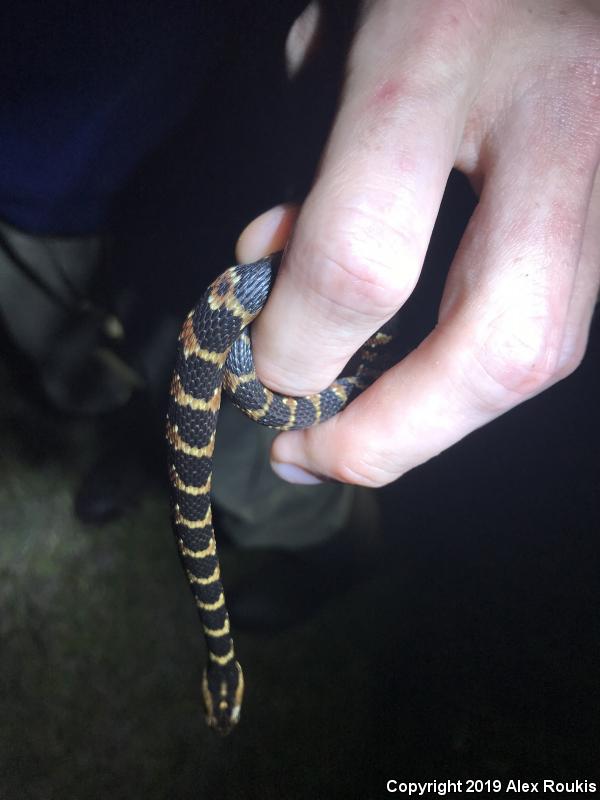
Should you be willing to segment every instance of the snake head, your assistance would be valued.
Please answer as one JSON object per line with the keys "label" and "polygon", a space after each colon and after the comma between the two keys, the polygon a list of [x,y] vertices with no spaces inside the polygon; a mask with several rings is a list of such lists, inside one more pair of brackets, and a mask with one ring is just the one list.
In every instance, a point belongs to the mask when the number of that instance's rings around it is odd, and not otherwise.
{"label": "snake head", "polygon": [[222,736],[227,735],[239,721],[244,687],[244,682],[242,670],[238,662],[234,661],[225,667],[211,664],[204,670],[202,689],[207,724]]}

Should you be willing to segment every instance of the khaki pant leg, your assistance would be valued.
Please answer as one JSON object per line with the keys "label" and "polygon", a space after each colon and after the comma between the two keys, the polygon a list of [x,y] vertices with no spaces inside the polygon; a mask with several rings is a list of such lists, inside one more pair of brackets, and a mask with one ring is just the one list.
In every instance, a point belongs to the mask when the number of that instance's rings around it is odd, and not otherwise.
{"label": "khaki pant leg", "polygon": [[278,478],[270,468],[269,459],[270,446],[276,432],[249,420],[224,398],[217,429],[212,496],[221,514],[229,536],[238,545],[244,547],[276,547],[293,550],[327,541],[345,525],[349,517],[355,487],[334,483],[327,483],[311,486],[292,485]]}

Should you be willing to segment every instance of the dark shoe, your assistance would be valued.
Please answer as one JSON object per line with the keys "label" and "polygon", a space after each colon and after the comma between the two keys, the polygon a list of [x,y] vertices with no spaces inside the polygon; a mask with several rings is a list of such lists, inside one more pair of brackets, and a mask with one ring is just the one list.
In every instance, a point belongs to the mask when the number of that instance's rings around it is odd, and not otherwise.
{"label": "dark shoe", "polygon": [[142,459],[142,455],[125,447],[116,446],[100,457],[82,481],[75,496],[74,509],[77,516],[82,522],[100,524],[119,517],[135,503],[148,478]]}
{"label": "dark shoe", "polygon": [[146,486],[157,477],[164,479],[164,456],[161,439],[159,435],[160,428],[145,393],[136,393],[127,405],[102,421],[101,434],[105,449],[82,480],[75,497],[74,508],[77,518],[87,523],[103,523],[116,518],[135,505]]}
{"label": "dark shoe", "polygon": [[237,629],[260,633],[274,633],[296,625],[311,617],[330,600],[371,576],[382,562],[384,551],[383,540],[379,531],[380,512],[375,492],[357,487],[355,498],[347,524],[336,536],[321,545],[297,551],[271,551],[257,569],[243,578],[228,594],[227,600],[232,623]]}

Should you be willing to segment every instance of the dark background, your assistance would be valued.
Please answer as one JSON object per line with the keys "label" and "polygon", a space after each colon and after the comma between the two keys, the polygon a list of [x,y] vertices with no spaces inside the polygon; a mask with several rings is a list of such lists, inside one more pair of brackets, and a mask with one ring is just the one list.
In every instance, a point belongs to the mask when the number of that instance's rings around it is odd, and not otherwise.
{"label": "dark background", "polygon": [[[0,798],[129,797],[160,798],[384,797],[387,779],[510,778],[598,779],[598,532],[600,528],[598,323],[595,319],[585,362],[572,377],[513,411],[379,493],[385,512],[386,568],[328,605],[311,622],[276,637],[237,637],[248,686],[241,725],[228,740],[219,740],[203,726],[199,684],[204,654],[195,613],[170,538],[166,479],[151,478],[124,517],[101,527],[76,521],[71,505],[82,474],[100,451],[108,422],[59,413],[46,403],[32,366],[6,336],[2,337],[0,415],[0,525],[4,547],[0,562],[1,641]],[[127,318],[130,357],[163,313],[183,314],[207,282],[232,260],[232,243],[251,216],[284,199],[300,199],[308,187],[333,110],[350,19],[329,29],[328,46],[290,92],[282,76],[281,53],[287,22],[283,14],[269,26],[260,7],[237,17],[191,108],[124,180],[103,225],[115,240],[114,257],[100,281],[105,297],[133,286],[136,299]],[[408,352],[433,327],[445,273],[475,200],[461,176],[452,176],[419,286],[402,313],[402,342]],[[224,550],[223,567],[226,585],[260,562],[262,554]]]}

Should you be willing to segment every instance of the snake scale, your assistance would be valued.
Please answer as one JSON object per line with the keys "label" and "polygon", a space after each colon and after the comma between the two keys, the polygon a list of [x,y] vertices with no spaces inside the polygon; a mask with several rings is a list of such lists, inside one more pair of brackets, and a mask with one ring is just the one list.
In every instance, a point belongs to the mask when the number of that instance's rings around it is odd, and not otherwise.
{"label": "snake scale", "polygon": [[172,499],[172,523],[180,555],[201,619],[209,660],[203,674],[202,691],[208,725],[226,735],[239,720],[244,686],[242,670],[236,658],[222,583],[212,520],[210,496],[217,417],[223,387],[237,407],[255,422],[280,430],[289,430],[310,427],[331,417],[374,381],[389,362],[388,344],[392,341],[391,327],[385,326],[370,338],[359,352],[354,376],[338,378],[329,388],[317,394],[303,397],[285,397],[269,390],[261,384],[255,373],[248,327],[265,305],[281,254],[275,254],[251,264],[233,266],[214,280],[184,322],[180,333],[175,367],[171,384],[166,432]]}

